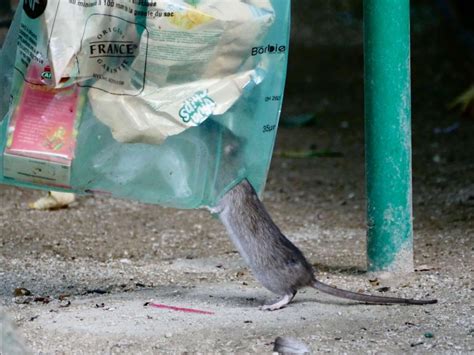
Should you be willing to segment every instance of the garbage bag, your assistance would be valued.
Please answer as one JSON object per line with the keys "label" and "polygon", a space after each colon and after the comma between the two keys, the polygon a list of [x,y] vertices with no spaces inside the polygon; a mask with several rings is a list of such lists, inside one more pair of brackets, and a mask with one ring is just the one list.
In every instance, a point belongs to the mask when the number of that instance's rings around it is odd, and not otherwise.
{"label": "garbage bag", "polygon": [[212,207],[225,192],[245,177],[261,192],[264,186],[270,162],[281,108],[285,80],[289,40],[290,0],[161,0],[139,1],[117,0],[45,0],[33,1],[25,0],[19,6],[0,56],[0,77],[4,84],[0,89],[0,183],[41,189],[103,194],[180,208]]}

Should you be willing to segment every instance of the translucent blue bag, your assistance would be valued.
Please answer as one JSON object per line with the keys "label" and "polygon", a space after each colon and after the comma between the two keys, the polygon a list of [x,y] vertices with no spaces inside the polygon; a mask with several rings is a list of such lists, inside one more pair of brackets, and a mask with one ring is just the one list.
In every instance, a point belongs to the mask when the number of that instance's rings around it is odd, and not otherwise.
{"label": "translucent blue bag", "polygon": [[72,191],[78,193],[104,193],[113,196],[180,208],[213,207],[225,192],[245,177],[259,191],[263,190],[271,158],[282,101],[286,71],[289,38],[290,0],[160,0],[140,2],[117,0],[61,1],[24,1],[19,7],[0,55],[0,77],[3,83],[0,92],[0,183],[49,190]]}

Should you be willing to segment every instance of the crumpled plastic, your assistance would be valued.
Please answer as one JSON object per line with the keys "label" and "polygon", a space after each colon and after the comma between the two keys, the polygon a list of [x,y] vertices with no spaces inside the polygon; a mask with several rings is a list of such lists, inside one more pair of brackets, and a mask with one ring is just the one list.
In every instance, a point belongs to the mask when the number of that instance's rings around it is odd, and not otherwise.
{"label": "crumpled plastic", "polygon": [[[89,8],[58,0],[50,0],[45,13],[45,29],[50,35],[48,47],[52,83],[56,88],[77,83],[99,89],[89,91],[89,99],[94,113],[98,119],[111,128],[114,138],[120,142],[160,144],[169,136],[178,134],[191,126],[197,126],[212,115],[222,115],[239,99],[246,87],[257,85],[259,78],[257,71],[265,71],[262,67],[255,69],[256,62],[252,57],[251,49],[266,32],[274,19],[273,9],[269,1],[205,0],[188,3],[179,1],[159,0],[144,9],[130,5],[128,1],[116,0],[115,7],[97,6]],[[136,13],[148,13],[141,21],[137,21]],[[83,36],[70,36],[73,32]]]}

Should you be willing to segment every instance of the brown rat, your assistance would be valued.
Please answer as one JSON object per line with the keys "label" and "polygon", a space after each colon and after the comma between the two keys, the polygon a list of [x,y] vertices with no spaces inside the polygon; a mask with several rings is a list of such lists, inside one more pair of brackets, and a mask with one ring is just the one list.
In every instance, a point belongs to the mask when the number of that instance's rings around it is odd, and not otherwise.
{"label": "brown rat", "polygon": [[380,304],[434,304],[438,300],[421,300],[376,296],[357,293],[336,288],[321,282],[315,279],[313,268],[299,249],[283,235],[273,221],[251,185],[247,180],[243,180],[225,195],[211,212],[216,213],[226,228],[232,241],[241,255],[249,266],[257,280],[266,288],[282,298],[276,303],[262,306],[266,310],[275,310],[285,307],[293,298],[299,289],[305,287],[313,287],[323,292],[337,297],[369,303]]}

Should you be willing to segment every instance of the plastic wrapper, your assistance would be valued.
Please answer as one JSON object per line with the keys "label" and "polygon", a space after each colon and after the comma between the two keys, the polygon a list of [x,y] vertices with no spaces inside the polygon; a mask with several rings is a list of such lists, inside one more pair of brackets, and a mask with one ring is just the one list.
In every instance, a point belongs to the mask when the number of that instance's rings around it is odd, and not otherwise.
{"label": "plastic wrapper", "polygon": [[0,77],[4,84],[0,89],[0,183],[44,189],[83,193],[101,193],[118,197],[182,208],[213,206],[227,190],[244,178],[248,178],[259,192],[263,189],[271,158],[282,101],[288,52],[290,5],[289,0],[160,0],[148,1],[102,0],[76,1],[49,0],[21,2],[0,55]]}

